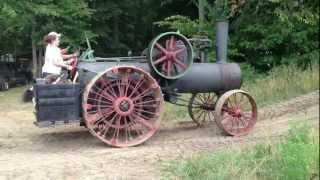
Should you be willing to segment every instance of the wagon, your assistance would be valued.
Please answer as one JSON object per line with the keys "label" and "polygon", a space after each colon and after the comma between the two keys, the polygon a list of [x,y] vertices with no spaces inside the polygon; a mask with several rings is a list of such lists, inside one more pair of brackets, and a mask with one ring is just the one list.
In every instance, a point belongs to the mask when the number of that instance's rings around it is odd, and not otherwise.
{"label": "wagon", "polygon": [[[107,58],[95,57],[88,40],[88,48],[79,58],[75,65],[76,71],[70,72],[70,78],[73,79],[73,83],[44,84],[42,79],[38,79],[34,86],[35,98],[36,126],[45,127],[76,123],[89,129],[90,133],[110,146],[119,147],[136,146],[146,141],[156,133],[160,126],[161,115],[163,111],[164,101],[178,105],[183,105],[187,107],[190,116],[197,126],[204,126],[206,121],[214,121],[227,135],[238,136],[246,135],[255,125],[257,118],[257,107],[253,98],[247,92],[240,90],[242,82],[241,70],[237,63],[227,63],[227,50],[228,22],[216,22],[216,48],[217,62],[208,64],[209,59],[207,55],[208,49],[212,44],[208,37],[200,36],[189,39],[177,32],[169,32],[161,34],[153,39],[143,55],[128,57],[111,57]],[[186,99],[184,94],[191,94],[190,99]]]}

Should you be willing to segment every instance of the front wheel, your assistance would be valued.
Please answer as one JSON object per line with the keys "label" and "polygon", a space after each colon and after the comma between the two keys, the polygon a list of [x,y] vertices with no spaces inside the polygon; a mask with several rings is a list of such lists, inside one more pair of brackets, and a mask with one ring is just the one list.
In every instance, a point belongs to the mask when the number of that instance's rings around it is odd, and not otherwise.
{"label": "front wheel", "polygon": [[239,136],[248,134],[253,128],[256,123],[257,119],[257,106],[255,101],[252,96],[250,96],[247,92],[240,90],[232,90],[223,94],[219,99],[216,105],[215,110],[215,119],[219,127],[225,132],[230,135],[235,136]]}

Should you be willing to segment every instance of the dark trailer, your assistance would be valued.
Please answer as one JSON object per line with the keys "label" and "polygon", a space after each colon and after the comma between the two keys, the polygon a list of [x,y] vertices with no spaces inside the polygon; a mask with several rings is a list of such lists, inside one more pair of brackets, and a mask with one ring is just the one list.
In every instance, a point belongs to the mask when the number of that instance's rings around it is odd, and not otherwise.
{"label": "dark trailer", "polygon": [[19,84],[23,84],[24,85],[32,81],[32,75],[30,65],[30,59],[21,57],[15,57],[11,54],[3,54],[5,55],[0,55],[0,91],[9,90],[11,86],[12,87]]}

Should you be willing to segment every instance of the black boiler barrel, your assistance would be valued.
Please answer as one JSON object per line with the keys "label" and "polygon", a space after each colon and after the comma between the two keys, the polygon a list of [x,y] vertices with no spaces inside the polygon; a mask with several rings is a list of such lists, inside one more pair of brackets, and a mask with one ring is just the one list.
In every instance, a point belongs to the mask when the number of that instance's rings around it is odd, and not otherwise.
{"label": "black boiler barrel", "polygon": [[[241,72],[239,65],[235,63],[193,63],[187,73],[182,77],[176,80],[170,81],[170,85],[169,89],[170,89],[179,93],[197,93],[214,92],[218,93],[233,89],[239,89],[242,83]],[[118,66],[131,66],[136,67],[142,69],[147,72],[153,74],[147,63],[127,62],[122,62],[118,63],[112,62],[103,62],[89,63],[81,62],[78,67],[79,71],[79,76],[80,82],[84,87],[95,76],[100,73],[110,68]],[[161,77],[155,77],[157,79]]]}
{"label": "black boiler barrel", "polygon": [[171,89],[179,93],[199,93],[214,92],[219,93],[234,89],[240,89],[242,82],[241,70],[238,64],[234,63],[194,63],[187,73],[182,77],[178,79],[171,85]]}

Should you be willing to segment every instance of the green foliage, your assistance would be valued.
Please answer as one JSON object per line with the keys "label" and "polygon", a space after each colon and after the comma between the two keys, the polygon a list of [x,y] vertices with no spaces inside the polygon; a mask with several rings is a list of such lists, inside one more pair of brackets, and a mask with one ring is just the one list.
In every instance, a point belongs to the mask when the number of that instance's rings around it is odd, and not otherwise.
{"label": "green foliage", "polygon": [[214,154],[204,153],[181,162],[181,160],[170,163],[171,164],[164,169],[164,176],[168,179],[219,179],[223,180],[236,179],[285,179],[296,180],[311,179],[312,177],[319,176],[319,141],[318,132],[314,131],[310,125],[299,125],[292,127],[287,137],[279,143],[269,144],[261,144],[254,147],[237,150],[234,149],[216,153]]}
{"label": "green foliage", "polygon": [[231,58],[248,62],[261,71],[266,71],[277,65],[286,64],[290,61],[305,66],[319,53],[314,51],[319,48],[319,41],[317,37],[319,36],[318,28],[319,24],[319,2],[311,1],[304,1],[303,4],[296,4],[299,2],[288,0],[279,1],[275,0],[263,1],[253,0],[247,3],[243,9],[243,13],[234,19],[230,28],[234,29],[234,34],[231,35],[231,40],[234,44],[233,48],[237,48],[240,55]]}
{"label": "green foliage", "polygon": [[[200,31],[208,35],[211,39],[215,39],[214,25],[217,19],[229,19],[230,25],[230,37],[228,55],[229,59],[238,62],[247,62],[256,69],[261,72],[265,72],[278,65],[295,63],[304,68],[311,64],[311,61],[319,58],[319,39],[318,41],[319,33],[318,29],[319,25],[319,1],[266,0],[268,1],[255,0],[247,1],[237,1],[217,0],[206,2],[206,9],[207,19],[201,28],[197,20],[191,20],[187,17],[181,16],[171,16],[157,23],[157,25],[171,29],[180,31],[190,37]],[[210,57],[214,57],[213,48]]]}
{"label": "green foliage", "polygon": [[165,27],[171,29],[177,30],[181,33],[188,36],[195,34],[199,31],[199,24],[197,20],[193,21],[189,18],[185,16],[178,15],[174,15],[166,18],[162,21],[155,22],[154,24],[159,26],[160,27]]}
{"label": "green foliage", "polygon": [[[298,65],[292,64],[288,66],[284,65],[279,67],[274,68],[273,70],[267,73],[264,77],[260,74],[255,74],[252,68],[244,69],[244,77],[248,79],[244,79],[244,83],[242,89],[247,91],[254,96],[257,103],[260,107],[279,101],[295,97],[299,95],[314,91],[319,89],[319,62],[315,62],[304,70],[302,70]],[[245,73],[248,73],[247,76]]]}
{"label": "green foliage", "polygon": [[[86,0],[59,0],[55,1],[51,0],[38,0],[34,1],[1,1],[0,10],[0,27],[4,28],[0,36],[3,41],[0,44],[0,48],[8,52],[18,51],[22,52],[29,48],[31,53],[31,41],[36,42],[40,47],[43,36],[52,31],[56,31],[61,33],[64,35],[63,42],[70,43],[76,43],[83,42],[82,36],[83,32],[91,32],[88,28],[87,21],[91,14],[91,11],[88,7]],[[15,44],[12,46],[7,46],[11,44]]]}
{"label": "green foliage", "polygon": [[242,72],[242,78],[245,85],[251,84],[256,82],[259,78],[260,79],[267,75],[263,73],[259,73],[254,67],[247,63],[241,63],[239,64]]}

